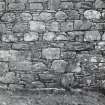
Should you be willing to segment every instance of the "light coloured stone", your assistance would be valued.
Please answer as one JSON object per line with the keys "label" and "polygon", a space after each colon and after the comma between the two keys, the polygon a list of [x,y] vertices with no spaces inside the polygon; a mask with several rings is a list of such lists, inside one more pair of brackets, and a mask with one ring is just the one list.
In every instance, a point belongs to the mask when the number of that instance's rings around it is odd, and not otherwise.
{"label": "light coloured stone", "polygon": [[105,31],[104,34],[102,36],[102,40],[105,40]]}
{"label": "light coloured stone", "polygon": [[95,8],[99,8],[100,9],[105,8],[105,4],[104,0],[96,0],[95,3]]}
{"label": "light coloured stone", "polygon": [[33,41],[38,40],[38,33],[34,32],[28,32],[30,33],[25,33],[24,36],[24,41]]}
{"label": "light coloured stone", "polygon": [[100,40],[101,39],[101,35],[100,35],[99,31],[86,31],[84,38],[84,41],[89,41]]}
{"label": "light coloured stone", "polygon": [[30,30],[33,31],[37,32],[41,32],[45,31],[45,24],[43,22],[35,21],[31,21],[29,22],[30,26]]}
{"label": "light coloured stone", "polygon": [[42,10],[43,8],[42,4],[40,3],[30,3],[30,9],[35,10]]}
{"label": "light coloured stone", "polygon": [[43,37],[43,40],[50,41],[52,41],[55,37],[55,33],[53,32],[46,32]]}
{"label": "light coloured stone", "polygon": [[21,13],[20,15],[22,19],[23,20],[28,21],[32,19],[32,17],[30,13]]}
{"label": "light coloured stone", "polygon": [[52,19],[52,14],[47,12],[44,12],[40,13],[40,17],[39,15],[40,19],[40,20],[47,21]]}
{"label": "light coloured stone", "polygon": [[42,50],[42,56],[47,59],[59,59],[60,55],[60,49],[58,48],[46,48]]}
{"label": "light coloured stone", "polygon": [[58,11],[55,15],[55,18],[58,20],[65,20],[67,17],[66,13],[62,11]]}
{"label": "light coloured stone", "polygon": [[67,65],[67,62],[63,60],[54,60],[52,64],[51,69],[55,71],[56,72],[60,73],[64,73]]}
{"label": "light coloured stone", "polygon": [[95,10],[88,10],[84,12],[84,17],[87,19],[100,19],[101,15],[101,13]]}
{"label": "light coloured stone", "polygon": [[60,40],[68,40],[66,36],[64,35],[59,35],[54,39],[59,41]]}

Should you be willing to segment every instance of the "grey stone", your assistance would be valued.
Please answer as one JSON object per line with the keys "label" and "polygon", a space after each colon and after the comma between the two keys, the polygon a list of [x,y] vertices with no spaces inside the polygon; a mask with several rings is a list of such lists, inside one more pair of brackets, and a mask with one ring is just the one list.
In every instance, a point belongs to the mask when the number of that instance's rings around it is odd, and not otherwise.
{"label": "grey stone", "polygon": [[4,83],[15,83],[16,81],[15,73],[13,72],[9,72],[7,73],[1,77],[0,76],[0,81]]}
{"label": "grey stone", "polygon": [[42,14],[41,12],[39,16],[40,20],[44,21],[48,21],[52,19],[52,14],[47,12],[42,12]]}
{"label": "grey stone", "polygon": [[105,8],[105,4],[104,0],[96,0],[95,3],[95,8],[101,8],[99,9],[104,8]]}
{"label": "grey stone", "polygon": [[12,32],[24,32],[28,30],[28,26],[27,23],[17,22],[14,26],[12,30],[14,31]]}
{"label": "grey stone", "polygon": [[70,31],[74,30],[73,29],[73,22],[67,21],[69,22],[62,22],[61,25],[61,31],[65,32]]}
{"label": "grey stone", "polygon": [[63,12],[63,11],[59,11],[55,14],[55,18],[58,20],[65,20],[67,17],[66,13]]}
{"label": "grey stone", "polygon": [[60,73],[64,73],[67,65],[67,62],[63,60],[54,60],[52,64],[51,69],[55,71],[56,72]]}
{"label": "grey stone", "polygon": [[87,30],[91,29],[92,23],[88,21],[76,20],[74,22],[74,29],[77,30]]}
{"label": "grey stone", "polygon": [[59,59],[60,55],[60,49],[58,48],[46,48],[42,50],[42,56],[47,59],[52,59],[50,60],[55,59]]}
{"label": "grey stone", "polygon": [[44,32],[43,39],[44,40],[49,41],[53,41],[55,37],[56,36],[54,32],[46,32],[45,34]]}
{"label": "grey stone", "polygon": [[34,32],[28,32],[30,33],[25,33],[24,36],[24,41],[33,41],[38,40],[38,36],[39,38],[38,33]]}
{"label": "grey stone", "polygon": [[25,4],[23,3],[11,3],[8,5],[8,9],[11,10],[24,10],[25,8]]}
{"label": "grey stone", "polygon": [[105,40],[105,32],[102,36],[102,40]]}
{"label": "grey stone", "polygon": [[37,32],[41,32],[45,31],[45,24],[43,22],[35,21],[30,21],[29,25],[30,23],[30,30],[33,31]]}
{"label": "grey stone", "polygon": [[43,8],[42,4],[40,3],[30,3],[30,9],[35,10],[42,10]]}
{"label": "grey stone", "polygon": [[73,3],[71,2],[61,2],[61,6],[60,4],[61,9],[73,9]]}
{"label": "grey stone", "polygon": [[66,36],[64,35],[59,35],[54,39],[57,41],[67,41],[68,40]]}
{"label": "grey stone", "polygon": [[49,32],[50,31],[58,32],[60,27],[59,23],[55,21],[47,23],[46,28]]}
{"label": "grey stone", "polygon": [[5,2],[0,2],[0,11],[5,11]]}
{"label": "grey stone", "polygon": [[89,41],[100,40],[101,39],[101,35],[100,35],[99,31],[86,31],[84,39],[84,41]]}
{"label": "grey stone", "polygon": [[3,14],[3,16],[1,18],[2,21],[9,22],[14,22],[15,21],[15,17],[16,17],[14,13],[7,13]]}
{"label": "grey stone", "polygon": [[100,19],[101,17],[101,13],[95,10],[88,10],[84,12],[84,17],[87,19]]}
{"label": "grey stone", "polygon": [[21,19],[27,21],[28,21],[32,19],[32,17],[30,13],[26,13],[24,12],[20,14]]}

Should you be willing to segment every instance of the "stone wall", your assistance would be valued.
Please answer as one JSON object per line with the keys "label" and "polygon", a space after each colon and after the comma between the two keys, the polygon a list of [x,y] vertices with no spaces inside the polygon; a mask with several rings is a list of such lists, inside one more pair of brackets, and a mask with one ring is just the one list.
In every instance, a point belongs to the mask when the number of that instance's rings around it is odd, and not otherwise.
{"label": "stone wall", "polygon": [[105,0],[0,0],[0,87],[2,88],[11,89],[15,88],[20,89],[35,89],[46,88],[44,89],[52,88],[56,88],[60,89],[62,88],[66,89],[73,88],[105,88]]}

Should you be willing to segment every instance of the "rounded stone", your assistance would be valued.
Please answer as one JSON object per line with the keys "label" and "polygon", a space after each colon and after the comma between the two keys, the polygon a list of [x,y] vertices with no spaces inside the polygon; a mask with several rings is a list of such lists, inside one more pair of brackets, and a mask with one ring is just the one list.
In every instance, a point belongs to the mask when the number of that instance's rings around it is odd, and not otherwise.
{"label": "rounded stone", "polygon": [[84,38],[84,41],[89,41],[100,40],[101,39],[101,35],[100,35],[99,31],[86,31]]}
{"label": "rounded stone", "polygon": [[32,17],[30,13],[21,13],[20,15],[22,19],[23,20],[28,21],[32,19]]}
{"label": "rounded stone", "polygon": [[100,19],[101,15],[101,13],[95,10],[88,10],[84,12],[84,17],[87,19]]}
{"label": "rounded stone", "polygon": [[54,39],[59,41],[62,40],[68,40],[66,36],[64,35],[59,35]]}
{"label": "rounded stone", "polygon": [[11,22],[15,21],[15,19],[16,17],[14,13],[5,13],[1,18],[1,20],[7,22]]}
{"label": "rounded stone", "polygon": [[24,36],[24,41],[33,41],[38,40],[38,33],[34,32],[28,32],[30,33],[25,33]]}
{"label": "rounded stone", "polygon": [[67,17],[66,13],[63,12],[63,11],[59,11],[55,14],[55,18],[58,20],[65,20]]}
{"label": "rounded stone", "polygon": [[52,64],[51,69],[55,71],[56,72],[60,73],[64,73],[67,65],[67,62],[63,60],[54,60]]}
{"label": "rounded stone", "polygon": [[52,41],[55,37],[55,33],[53,32],[46,32],[43,37],[44,40],[48,41]]}
{"label": "rounded stone", "polygon": [[53,19],[52,18],[52,14],[47,12],[42,12],[39,17],[40,17],[41,20],[46,21]]}

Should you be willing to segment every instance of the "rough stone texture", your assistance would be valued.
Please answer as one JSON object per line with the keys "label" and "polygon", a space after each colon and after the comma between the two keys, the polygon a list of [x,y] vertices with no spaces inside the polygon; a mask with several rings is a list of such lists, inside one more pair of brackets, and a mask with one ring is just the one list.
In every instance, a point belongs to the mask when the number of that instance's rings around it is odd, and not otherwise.
{"label": "rough stone texture", "polygon": [[[97,95],[101,93],[105,94],[105,32],[105,0],[0,0],[0,105],[54,105],[105,105],[103,98],[100,95],[100,103],[93,91],[89,92],[91,90],[97,91]],[[12,97],[13,92],[17,92],[19,95],[17,100],[13,95],[14,99],[8,98],[10,100],[3,99],[2,101],[1,94],[1,88],[7,90],[11,95],[8,97]],[[35,99],[31,97],[34,92],[37,93],[57,93],[53,96],[46,97],[46,95],[43,97],[35,96]],[[19,98],[21,93],[24,98]],[[30,94],[30,98],[26,101],[26,99]],[[66,91],[71,96],[67,96]],[[66,94],[62,97],[60,94]],[[85,96],[83,93],[85,90]],[[89,96],[90,93],[93,96]],[[76,95],[79,94],[79,97]],[[86,97],[86,93],[88,94]]]}

